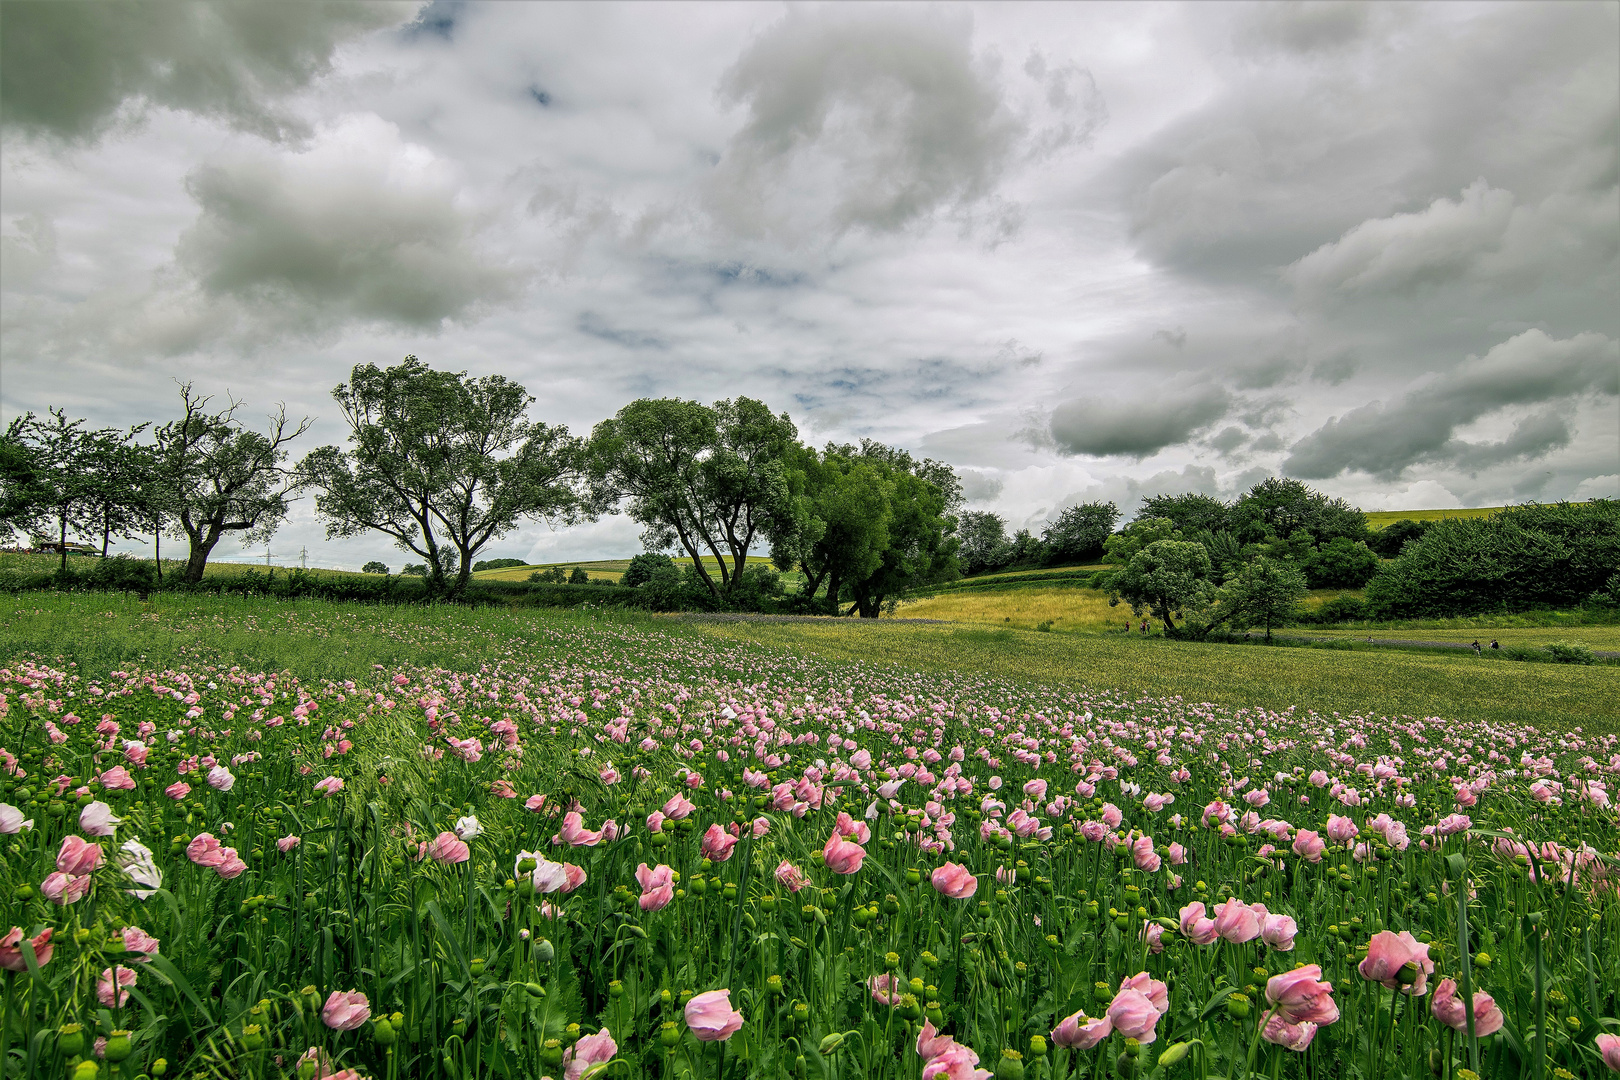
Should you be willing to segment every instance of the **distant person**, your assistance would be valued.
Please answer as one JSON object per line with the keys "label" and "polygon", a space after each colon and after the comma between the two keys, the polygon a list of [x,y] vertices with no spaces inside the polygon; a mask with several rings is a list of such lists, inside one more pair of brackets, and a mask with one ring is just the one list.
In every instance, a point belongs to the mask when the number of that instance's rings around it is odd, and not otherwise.
{"label": "distant person", "polygon": [[1499,650],[1500,648],[1499,642],[1495,639],[1492,639],[1490,643],[1490,648],[1494,650]]}
{"label": "distant person", "polygon": [[1472,642],[1471,647],[1477,656],[1481,654],[1481,647],[1479,641],[1476,639]]}
{"label": "distant person", "polygon": [[1140,628],[1140,633],[1144,636],[1146,636],[1148,632],[1148,623],[1145,618],[1141,621]]}

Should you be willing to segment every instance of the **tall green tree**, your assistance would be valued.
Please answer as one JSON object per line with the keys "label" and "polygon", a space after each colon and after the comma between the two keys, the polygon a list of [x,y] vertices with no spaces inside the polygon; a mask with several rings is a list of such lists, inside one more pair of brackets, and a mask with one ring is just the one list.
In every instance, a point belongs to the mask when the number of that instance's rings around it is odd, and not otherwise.
{"label": "tall green tree", "polygon": [[1164,494],[1143,498],[1141,507],[1136,516],[1137,520],[1163,518],[1171,520],[1184,534],[1191,536],[1205,530],[1215,534],[1230,527],[1230,508],[1220,499],[1201,493],[1190,492],[1177,494]]}
{"label": "tall green tree", "polygon": [[181,385],[182,417],[158,427],[154,433],[158,480],[168,512],[190,544],[182,578],[191,584],[201,581],[210,553],[228,533],[239,533],[244,544],[268,538],[286,517],[290,499],[302,483],[296,475],[283,467],[290,443],[309,429],[310,418],[289,425],[284,406],[270,416],[266,434],[250,430],[236,417],[243,403],[232,398],[224,410],[209,412],[210,397],[197,395],[189,382]]}
{"label": "tall green tree", "polygon": [[112,538],[133,539],[152,526],[155,515],[162,511],[151,504],[158,498],[158,457],[153,447],[139,444],[135,438],[150,425],[143,423],[123,432],[107,429],[90,433],[84,447],[82,466],[87,472],[88,493],[85,511],[85,523],[90,533],[100,539],[102,559],[106,559]]}
{"label": "tall green tree", "polygon": [[1341,498],[1330,497],[1297,480],[1285,478],[1270,477],[1251,488],[1230,508],[1227,527],[1236,532],[1240,540],[1246,543],[1260,542],[1269,536],[1286,537],[1300,529],[1306,530],[1315,544],[1324,544],[1342,536],[1354,541],[1367,539],[1368,530],[1364,513]]}
{"label": "tall green tree", "polygon": [[1221,587],[1213,602],[1213,614],[1209,627],[1229,620],[1239,626],[1264,626],[1267,642],[1272,641],[1272,629],[1297,614],[1300,599],[1307,593],[1307,578],[1295,562],[1260,556],[1242,565],[1229,581]]}
{"label": "tall green tree", "polygon": [[1006,534],[1004,518],[990,512],[969,511],[960,515],[957,532],[960,543],[959,558],[964,573],[971,574],[1008,565],[1013,559],[1013,550]]}
{"label": "tall green tree", "polygon": [[[676,399],[638,399],[594,427],[587,450],[592,505],[603,509],[621,506],[643,529],[644,546],[653,552],[679,546],[692,560],[697,574],[715,599],[739,588],[753,547],[761,544],[774,547],[797,532],[803,503],[795,497],[793,462],[797,431],[786,414],[773,415],[762,402],[740,397],[710,406]],[[712,574],[703,556],[712,556],[717,570]]]}
{"label": "tall green tree", "polygon": [[39,526],[48,495],[44,465],[36,448],[29,439],[29,427],[35,419],[32,412],[14,418],[0,435],[0,540],[9,540],[19,536],[26,542]]}
{"label": "tall green tree", "polygon": [[436,371],[412,355],[390,368],[359,364],[332,393],[350,427],[349,449],[323,445],[305,457],[298,468],[300,483],[315,490],[316,513],[326,522],[328,538],[375,531],[391,536],[401,550],[422,557],[431,594],[458,594],[467,587],[475,555],[487,544],[511,532],[526,518],[566,524],[592,516],[581,494],[585,463],[583,442],[563,428],[525,419],[533,399],[522,386],[499,375],[471,378],[464,372]]}
{"label": "tall green tree", "polygon": [[865,439],[860,446],[829,447],[827,451],[871,467],[889,488],[889,511],[886,542],[873,570],[848,578],[847,589],[853,604],[849,613],[857,613],[863,618],[877,618],[885,607],[891,608],[908,589],[952,580],[960,576],[956,515],[963,501],[959,478],[948,465],[931,459],[915,460],[908,452]]}
{"label": "tall green tree", "polygon": [[65,570],[68,536],[94,536],[93,504],[98,482],[91,461],[93,446],[109,433],[87,428],[85,418],[69,420],[60,408],[50,408],[45,419],[29,413],[11,426],[18,447],[16,467],[24,471],[26,486],[18,489],[23,502],[21,522],[27,526],[47,528],[60,555],[60,567]]}
{"label": "tall green tree", "polygon": [[1161,620],[1169,633],[1176,632],[1175,619],[1184,613],[1197,611],[1212,601],[1216,589],[1210,579],[1212,566],[1207,549],[1200,543],[1178,539],[1156,539],[1135,550],[1117,570],[1104,573],[1102,583],[1112,606],[1126,601],[1135,615],[1141,615],[1145,609],[1153,618]]}
{"label": "tall green tree", "polygon": [[1044,529],[1042,539],[1047,563],[1079,562],[1095,558],[1103,554],[1104,546],[1121,514],[1113,502],[1094,502],[1067,507]]}

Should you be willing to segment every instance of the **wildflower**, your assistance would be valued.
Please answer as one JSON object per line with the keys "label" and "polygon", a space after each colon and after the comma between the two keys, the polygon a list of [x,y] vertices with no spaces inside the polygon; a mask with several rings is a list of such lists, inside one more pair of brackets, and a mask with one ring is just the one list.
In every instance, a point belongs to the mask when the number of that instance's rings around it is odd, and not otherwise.
{"label": "wildflower", "polygon": [[552,838],[552,844],[566,844],[572,846],[595,846],[601,842],[604,836],[603,832],[587,830],[584,826],[582,815],[576,811],[570,811],[564,815],[561,829]]}
{"label": "wildflower", "polygon": [[101,864],[103,852],[99,844],[91,843],[79,837],[70,835],[63,839],[56,861],[57,869],[65,874],[76,876],[88,875]]}
{"label": "wildflower", "polygon": [[793,893],[799,892],[808,882],[807,877],[787,860],[783,859],[779,864],[775,871],[776,880]]}
{"label": "wildflower", "polygon": [[845,840],[835,832],[830,836],[823,849],[824,862],[828,869],[842,875],[850,875],[860,871],[866,852],[860,845]]}
{"label": "wildflower", "polygon": [[638,866],[635,875],[638,883],[642,889],[639,905],[642,911],[658,911],[668,905],[673,898],[673,871],[671,867],[661,864],[651,870],[643,863]]}
{"label": "wildflower", "polygon": [[99,774],[98,779],[103,786],[110,790],[134,790],[136,786],[135,780],[122,765],[112,767]]}
{"label": "wildflower", "polygon": [[1312,863],[1320,863],[1327,846],[1318,833],[1312,830],[1300,829],[1296,834],[1291,848],[1295,854]]}
{"label": "wildflower", "polygon": [[696,995],[685,1005],[684,1016],[687,1025],[697,1039],[704,1042],[727,1040],[740,1029],[744,1021],[743,1014],[733,1010],[729,998],[729,989],[720,989]]}
{"label": "wildflower", "polygon": [[131,838],[124,842],[119,851],[113,857],[114,862],[131,881],[142,888],[126,889],[128,894],[142,900],[148,899],[162,886],[163,876],[155,862],[152,851],[137,839]]}
{"label": "wildflower", "polygon": [[1214,920],[1207,917],[1204,903],[1195,901],[1184,906],[1179,913],[1180,928],[1183,935],[1195,944],[1206,945],[1214,943],[1220,936],[1216,929]]}
{"label": "wildflower", "polygon": [[93,801],[82,809],[79,819],[80,830],[88,836],[101,837],[109,837],[114,835],[117,825],[123,820],[113,814],[109,805],[100,801]]}
{"label": "wildflower", "polygon": [[468,841],[482,834],[483,830],[476,816],[468,815],[457,819],[453,831],[460,840]]}
{"label": "wildflower", "polygon": [[1367,956],[1357,967],[1363,977],[1412,996],[1422,996],[1426,991],[1426,978],[1434,969],[1434,964],[1428,955],[1428,945],[1418,942],[1407,930],[1396,933],[1385,930],[1375,935],[1369,942]]}
{"label": "wildflower", "polygon": [[1273,1014],[1268,1019],[1261,1035],[1265,1041],[1300,1053],[1308,1048],[1318,1028],[1317,1024],[1309,1022],[1289,1023],[1281,1015]]}
{"label": "wildflower", "polygon": [[1240,944],[1253,940],[1260,935],[1260,919],[1258,913],[1242,901],[1234,897],[1216,906],[1214,910],[1215,931],[1224,941]]}
{"label": "wildflower", "polygon": [[120,933],[127,954],[135,954],[135,960],[142,962],[159,953],[160,941],[137,926],[125,926]]}
{"label": "wildflower", "polygon": [[609,1028],[604,1027],[600,1032],[582,1037],[564,1053],[564,1080],[580,1080],[591,1070],[612,1060],[617,1053],[617,1046],[613,1039]]}
{"label": "wildflower", "polygon": [[935,890],[943,896],[953,899],[965,899],[973,896],[977,888],[977,879],[967,867],[952,863],[947,863],[933,871],[929,879]]}
{"label": "wildflower", "polygon": [[224,765],[216,765],[210,769],[207,778],[207,782],[209,786],[221,792],[228,792],[232,790],[236,779]]}
{"label": "wildflower", "polygon": [[1293,950],[1295,937],[1298,929],[1296,921],[1291,917],[1278,913],[1268,913],[1261,918],[1260,937],[1271,948],[1285,952]]}
{"label": "wildflower", "polygon": [[739,841],[737,837],[730,835],[717,824],[711,824],[701,839],[700,848],[702,856],[715,862],[725,862],[733,855],[733,849]]}
{"label": "wildflower", "polygon": [[[25,971],[27,967],[20,945],[25,935],[21,927],[14,926],[0,941],[0,969],[19,973]],[[42,967],[50,961],[54,950],[54,945],[51,940],[54,932],[53,927],[46,927],[40,934],[28,939],[34,951],[37,964]]]}
{"label": "wildflower", "polygon": [[279,851],[285,854],[301,843],[301,838],[293,833],[276,840],[276,845]]}
{"label": "wildflower", "polygon": [[186,855],[196,865],[208,868],[218,868],[226,859],[221,846],[216,838],[210,834],[203,833],[194,838],[187,846]]}
{"label": "wildflower", "polygon": [[109,1008],[125,1006],[130,994],[126,988],[137,984],[137,973],[133,970],[122,965],[111,968],[104,969],[97,981],[96,995],[101,1004]]}
{"label": "wildflower", "polygon": [[343,789],[345,785],[343,780],[333,775],[329,775],[314,785],[314,790],[323,796],[328,797],[335,795]]}
{"label": "wildflower", "polygon": [[58,871],[47,876],[41,884],[40,891],[45,898],[60,906],[71,905],[84,897],[90,888],[91,879],[89,875],[76,876]]}
{"label": "wildflower", "polygon": [[1290,1024],[1308,1023],[1319,1025],[1335,1023],[1339,1017],[1339,1011],[1332,997],[1332,986],[1323,980],[1320,965],[1311,964],[1269,978],[1265,992],[1266,998],[1281,1019]]}
{"label": "wildflower", "polygon": [[178,781],[165,788],[165,795],[176,801],[182,800],[191,792],[191,786],[187,783],[183,781]]}
{"label": "wildflower", "polygon": [[[1437,985],[1431,1011],[1435,1019],[1456,1031],[1465,1032],[1467,1028],[1466,1006],[1458,995],[1455,981],[1447,977]],[[1483,1037],[1493,1034],[1502,1028],[1505,1022],[1504,1014],[1489,994],[1482,991],[1473,994],[1474,1030],[1476,1036]]]}
{"label": "wildflower", "polygon": [[1107,1016],[1115,1029],[1126,1038],[1134,1038],[1144,1045],[1153,1042],[1156,1037],[1156,1025],[1161,1015],[1153,1001],[1145,994],[1133,988],[1124,988],[1116,994],[1107,1008]]}
{"label": "wildflower", "polygon": [[327,999],[322,1009],[322,1020],[330,1029],[341,1031],[349,1031],[357,1028],[370,1018],[371,1012],[368,999],[365,994],[356,990],[347,992],[333,991]]}
{"label": "wildflower", "polygon": [[31,831],[35,825],[32,818],[24,819],[23,812],[16,807],[8,803],[0,803],[0,835],[12,835],[17,834],[26,829]]}
{"label": "wildflower", "polygon": [[418,858],[430,857],[436,862],[447,865],[466,863],[470,858],[470,850],[467,844],[450,831],[443,831],[433,840],[422,844],[419,849]]}
{"label": "wildflower", "polygon": [[1099,1018],[1090,1018],[1083,1011],[1078,1011],[1061,1021],[1051,1034],[1052,1041],[1058,1046],[1081,1050],[1092,1049],[1113,1032],[1113,1023],[1106,1015]]}
{"label": "wildflower", "polygon": [[1596,1036],[1595,1043],[1605,1064],[1611,1071],[1620,1072],[1620,1035],[1604,1033]]}

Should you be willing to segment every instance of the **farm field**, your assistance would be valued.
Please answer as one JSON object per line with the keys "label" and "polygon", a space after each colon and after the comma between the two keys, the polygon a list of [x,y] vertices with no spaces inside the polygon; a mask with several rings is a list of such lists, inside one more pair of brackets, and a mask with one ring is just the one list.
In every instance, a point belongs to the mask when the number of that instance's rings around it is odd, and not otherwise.
{"label": "farm field", "polygon": [[0,598],[0,782],[7,1007],[18,1019],[0,1030],[6,1075],[295,1077],[798,1077],[1035,1076],[1417,1077],[1446,1076],[1598,1075],[1620,999],[1614,774],[1620,765],[1615,669],[1469,662],[1461,658],[1234,647],[889,622],[696,623],[665,617],[253,602],[220,598],[33,595]]}
{"label": "farm field", "polygon": [[[0,1045],[10,1078],[94,1072],[147,1075],[394,1077],[915,1077],[995,1065],[998,1075],[1390,1078],[1472,1067],[1489,1079],[1527,1075],[1536,1058],[1576,1076],[1596,1075],[1620,994],[1620,904],[1599,882],[1615,852],[1614,719],[1555,734],[1554,679],[1599,704],[1608,670],[1513,664],[1545,728],[1461,707],[1432,719],[1386,719],[1383,710],[1200,703],[1187,645],[888,623],[722,623],[481,609],[414,609],[36,594],[0,606],[5,808],[6,992],[19,1017]],[[1423,662],[1335,669],[1339,683],[1382,705],[1421,677],[1460,703],[1504,690]],[[1225,665],[1256,665],[1237,690],[1286,693],[1285,664],[1368,659],[1299,649],[1224,649]],[[1462,757],[1489,747],[1536,764],[1523,773],[1486,759],[1453,781]],[[1140,672],[1193,684],[1173,697],[1121,676],[1129,652]],[[1456,982],[1477,1010],[1470,1041]],[[1292,684],[1329,681],[1313,666]]]}
{"label": "farm field", "polygon": [[[630,559],[621,559],[529,565],[474,572],[473,577],[480,580],[526,581],[533,572],[558,568],[567,572],[577,566],[583,568],[591,579],[617,581],[629,566]],[[802,586],[805,579],[803,573],[792,572],[781,574],[784,587],[791,591]],[[712,573],[717,573],[717,563],[713,558],[705,556],[703,561],[706,568]],[[676,566],[689,566],[692,561],[690,557],[673,558]],[[752,566],[756,557],[751,557],[749,561]]]}
{"label": "farm field", "polygon": [[1368,526],[1374,529],[1381,529],[1400,520],[1429,521],[1459,518],[1481,518],[1488,517],[1503,509],[1503,506],[1491,507],[1456,509],[1375,511],[1365,512]]}
{"label": "farm field", "polygon": [[[57,554],[8,552],[0,551],[0,570],[14,569],[32,573],[53,571],[60,566],[60,558]],[[205,566],[204,573],[207,577],[239,575],[253,570],[264,575],[266,568],[262,558],[258,561],[211,561]],[[316,577],[340,578],[365,576],[357,572],[311,566],[304,572]],[[82,556],[70,554],[66,563],[70,569],[83,573],[100,561],[98,556]],[[162,561],[164,577],[183,572],[186,560],[165,558]],[[284,572],[299,568],[296,562],[279,561],[274,557],[270,565],[275,571]],[[182,542],[178,547],[183,551],[185,546]]]}

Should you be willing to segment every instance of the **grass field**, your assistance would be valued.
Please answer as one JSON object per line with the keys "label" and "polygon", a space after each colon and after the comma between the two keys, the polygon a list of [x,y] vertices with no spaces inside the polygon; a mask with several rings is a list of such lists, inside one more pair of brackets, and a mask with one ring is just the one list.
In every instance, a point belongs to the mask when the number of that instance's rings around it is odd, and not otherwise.
{"label": "grass field", "polygon": [[1381,529],[1399,520],[1428,521],[1457,518],[1479,518],[1488,517],[1503,509],[1502,506],[1477,508],[1384,511],[1365,512],[1367,523],[1370,528]]}
{"label": "grass field", "polygon": [[1491,656],[1195,644],[1118,634],[1039,633],[1007,626],[911,625],[859,620],[700,623],[664,616],[449,607],[389,607],[158,594],[146,603],[116,594],[25,594],[0,597],[0,663],[33,654],[58,665],[74,663],[84,672],[106,672],[133,661],[154,669],[221,660],[264,670],[289,669],[304,679],[368,678],[374,665],[466,668],[506,656],[520,643],[598,619],[655,629],[676,652],[693,640],[719,638],[759,645],[768,653],[917,671],[970,673],[1010,683],[1081,687],[1278,710],[1298,705],[1328,712],[1472,718],[1609,732],[1620,732],[1620,668],[1518,663]]}
{"label": "grass field", "polygon": [[[0,552],[0,570],[11,569],[33,572],[48,572],[56,570],[60,565],[60,555],[46,553]],[[211,561],[205,568],[205,576],[241,574],[254,569],[263,575],[266,567],[262,556],[256,561]],[[67,561],[68,568],[83,574],[100,561],[98,556],[86,556],[69,554]],[[312,567],[305,572],[313,576],[327,578],[342,578],[363,576],[357,571]],[[165,577],[183,572],[186,562],[182,559],[163,558],[162,563]],[[272,559],[270,566],[279,573],[299,568],[296,563],[286,563]],[[184,551],[184,544],[179,544],[178,550]]]}
{"label": "grass field", "polygon": [[[474,578],[481,580],[527,581],[532,573],[558,568],[570,573],[575,566],[584,568],[590,579],[617,581],[628,567],[631,559],[618,559],[577,562],[563,562],[548,564],[535,564],[474,572]],[[790,592],[802,587],[805,580],[803,573],[794,572],[781,575],[784,587]],[[702,562],[711,573],[718,573],[716,559],[706,556]],[[692,561],[690,557],[680,557],[673,560],[678,566],[689,566]],[[748,564],[770,565],[768,560],[753,556]]]}
{"label": "grass field", "polygon": [[1040,633],[1006,627],[913,626],[849,620],[780,623],[737,622],[701,624],[702,633],[836,659],[936,671],[977,671],[1011,680],[1117,689],[1131,693],[1281,711],[1296,706],[1339,713],[1456,717],[1559,728],[1581,726],[1588,732],[1620,732],[1620,667],[1520,663],[1498,658],[1382,650],[1351,651],[1200,644],[1121,635]]}

